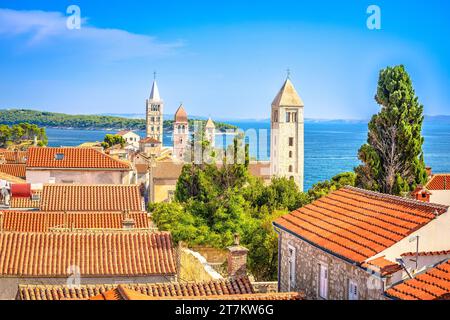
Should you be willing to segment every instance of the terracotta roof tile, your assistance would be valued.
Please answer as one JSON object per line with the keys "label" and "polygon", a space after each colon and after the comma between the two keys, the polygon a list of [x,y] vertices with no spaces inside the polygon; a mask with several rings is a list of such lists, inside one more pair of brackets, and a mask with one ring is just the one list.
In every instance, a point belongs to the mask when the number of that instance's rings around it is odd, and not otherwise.
{"label": "terracotta roof tile", "polygon": [[[11,197],[10,204],[10,208],[17,209],[21,208],[24,209],[38,209],[40,205],[40,200],[34,200],[33,201],[31,197]],[[36,190],[31,192],[34,194],[38,194],[41,196],[42,192],[40,190]]]}
{"label": "terracotta roof tile", "polygon": [[160,161],[156,163],[156,167],[154,168],[153,177],[155,179],[168,179],[177,180],[179,177],[181,173],[182,169],[184,165],[182,162],[166,161]]}
{"label": "terracotta roof tile", "polygon": [[[93,148],[79,148],[73,147],[69,148],[56,148],[44,147],[40,148],[34,147],[28,150],[27,168],[55,168],[64,169],[71,168],[94,169],[119,169],[128,170],[131,168],[129,163],[113,158]],[[58,160],[56,155],[61,155],[62,159]]]}
{"label": "terracotta roof tile", "polygon": [[[116,212],[113,213],[109,212],[55,212],[31,211],[0,211],[0,215],[3,214],[3,231],[32,232],[47,232],[55,228],[92,229],[119,229],[123,228],[123,221],[125,217],[124,213]],[[135,228],[149,228],[147,213],[143,212],[131,212],[127,216],[135,221]]]}
{"label": "terracotta roof tile", "polygon": [[[450,250],[444,250],[440,251],[434,251],[422,252],[418,252],[418,255],[421,256],[433,256],[446,255],[450,255]],[[415,256],[416,254],[416,252],[409,252],[401,254],[401,256]]]}
{"label": "terracotta roof tile", "polygon": [[385,292],[388,296],[404,300],[433,300],[445,298],[450,294],[450,260],[442,263],[433,268],[427,270],[426,272],[416,276],[415,278],[407,280],[390,288]]}
{"label": "terracotta roof tile", "polygon": [[355,262],[361,263],[392,245],[426,224],[435,218],[435,212],[442,214],[448,210],[448,206],[436,205],[373,192],[351,187],[344,187],[301,208],[281,217],[274,221],[274,225],[290,231],[302,238],[339,256]]}
{"label": "terracotta roof tile", "polygon": [[162,143],[158,140],[152,137],[145,137],[147,138],[140,139],[139,143],[147,143],[160,144]]}
{"label": "terracotta roof tile", "polygon": [[118,287],[106,292],[90,298],[90,300],[303,300],[303,295],[299,293],[293,292],[258,293],[246,294],[207,295],[205,296],[149,296],[128,288],[124,285],[118,285]]}
{"label": "terracotta roof tile", "polygon": [[21,277],[66,277],[70,275],[70,266],[78,266],[82,277],[128,276],[176,275],[176,266],[170,233],[163,232],[140,232],[136,231],[122,232],[108,232],[65,232],[41,233],[0,232],[0,277],[10,276]]}
{"label": "terracotta roof tile", "polygon": [[22,164],[26,163],[27,157],[27,151],[17,151],[3,150],[1,151],[0,152],[0,158],[4,158],[6,161],[6,163],[12,163],[10,164],[18,163],[22,163]]}
{"label": "terracotta roof tile", "polygon": [[19,178],[15,176],[10,175],[3,172],[0,172],[0,180],[5,180],[11,183],[14,183],[23,184],[27,182],[23,179]]}
{"label": "terracotta roof tile", "polygon": [[[144,295],[156,297],[177,297],[186,296],[191,297],[213,295],[213,296],[224,295],[250,294],[254,293],[253,288],[247,276],[235,279],[223,279],[200,282],[180,282],[158,283],[136,284],[124,284],[123,286]],[[71,299],[85,299],[90,298],[117,288],[117,284],[103,284],[99,285],[82,285],[70,289],[64,285],[19,285],[19,297],[23,300],[48,300]]]}
{"label": "terracotta roof tile", "polygon": [[25,178],[26,176],[26,165],[24,164],[0,164],[0,172],[1,172],[17,177],[21,178]]}
{"label": "terracotta roof tile", "polygon": [[45,211],[135,211],[143,211],[143,202],[138,185],[83,185],[61,184],[48,184],[43,187],[40,210]]}
{"label": "terracotta roof tile", "polygon": [[389,275],[398,271],[402,269],[401,265],[395,262],[388,260],[383,256],[368,261],[364,263],[363,262],[363,267],[369,268],[377,272],[382,276],[384,276]]}
{"label": "terracotta roof tile", "polygon": [[428,183],[427,182],[426,188],[429,190],[450,190],[450,174],[435,174],[435,176],[434,174]]}

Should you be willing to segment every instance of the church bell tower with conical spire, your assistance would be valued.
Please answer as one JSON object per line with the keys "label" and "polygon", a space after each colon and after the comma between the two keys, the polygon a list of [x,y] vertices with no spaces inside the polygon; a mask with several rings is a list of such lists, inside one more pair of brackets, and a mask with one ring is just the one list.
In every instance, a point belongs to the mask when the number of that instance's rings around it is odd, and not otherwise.
{"label": "church bell tower with conical spire", "polygon": [[162,146],[163,140],[163,109],[164,103],[160,96],[159,91],[156,80],[156,71],[154,74],[154,79],[150,95],[148,99],[146,99],[146,136],[151,137],[160,141]]}
{"label": "church bell tower with conical spire", "polygon": [[272,103],[271,110],[271,135],[270,158],[271,176],[284,177],[294,180],[302,192],[303,191],[304,175],[304,103],[297,93],[289,77],[289,72],[286,80]]}

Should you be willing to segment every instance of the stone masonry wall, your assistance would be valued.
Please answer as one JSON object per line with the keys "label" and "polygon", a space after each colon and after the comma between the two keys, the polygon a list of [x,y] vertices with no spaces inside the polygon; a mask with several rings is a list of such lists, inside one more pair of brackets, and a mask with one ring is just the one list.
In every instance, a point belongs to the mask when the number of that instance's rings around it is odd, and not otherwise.
{"label": "stone masonry wall", "polygon": [[[349,280],[356,281],[358,288],[360,300],[382,300],[386,299],[383,293],[383,281],[378,277],[369,273],[363,269],[322,250],[294,236],[287,232],[281,230],[279,241],[281,241],[281,255],[279,284],[281,292],[292,291],[303,292],[306,299],[321,299],[319,296],[319,280],[320,264],[325,264],[328,268],[328,300],[344,300],[348,299]],[[288,286],[289,282],[288,249],[289,245],[295,247],[296,257],[295,262],[296,268],[294,288]]]}

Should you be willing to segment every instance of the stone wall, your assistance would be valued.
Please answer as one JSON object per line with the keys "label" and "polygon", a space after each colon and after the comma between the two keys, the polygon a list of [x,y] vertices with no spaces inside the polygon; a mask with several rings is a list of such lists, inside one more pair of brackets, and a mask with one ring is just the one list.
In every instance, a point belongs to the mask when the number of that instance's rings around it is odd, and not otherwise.
{"label": "stone wall", "polygon": [[222,276],[217,272],[208,264],[206,260],[200,253],[190,250],[186,248],[178,248],[178,253],[180,258],[179,279],[181,281],[208,281],[222,278]]}
{"label": "stone wall", "polygon": [[[289,233],[281,230],[279,238],[281,242],[281,253],[279,285],[281,292],[291,291],[295,291],[304,293],[306,299],[321,299],[319,296],[319,280],[320,264],[328,266],[328,300],[347,300],[349,295],[348,290],[350,280],[356,282],[359,294],[358,299],[363,300],[383,300],[387,298],[383,295],[384,289],[384,285],[383,280],[361,268],[322,250],[296,237]],[[289,246],[295,247],[295,283],[294,287],[289,288]]]}

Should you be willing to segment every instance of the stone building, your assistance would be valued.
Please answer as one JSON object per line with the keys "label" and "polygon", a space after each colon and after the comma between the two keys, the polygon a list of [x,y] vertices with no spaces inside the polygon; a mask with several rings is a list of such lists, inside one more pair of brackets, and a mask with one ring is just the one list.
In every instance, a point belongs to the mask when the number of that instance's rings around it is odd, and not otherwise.
{"label": "stone building", "polygon": [[159,91],[156,81],[154,79],[149,99],[146,100],[146,136],[153,138],[162,143],[163,141],[163,115],[164,105],[163,101],[160,96]]}
{"label": "stone building", "polygon": [[205,128],[205,139],[210,142],[210,146],[214,148],[215,146],[215,127],[214,123],[210,117],[209,117],[206,123]]}
{"label": "stone building", "polygon": [[450,213],[447,206],[427,203],[373,192],[351,187],[345,187],[277,219],[272,223],[279,236],[279,291],[303,291],[307,299],[353,300],[362,299],[386,299],[385,290],[405,278],[420,272],[417,268],[408,268],[402,260],[402,254],[417,250],[419,240],[421,250],[430,251],[445,250],[450,247]]}
{"label": "stone building", "polygon": [[187,114],[183,106],[184,105],[180,105],[176,112],[174,116],[173,137],[173,157],[179,160],[184,160],[185,154],[189,141],[189,130],[188,119]]}
{"label": "stone building", "polygon": [[297,93],[291,81],[288,77],[272,103],[271,110],[271,146],[270,151],[271,171],[273,176],[282,177],[293,179],[300,189],[303,192],[304,169],[304,103]]}

